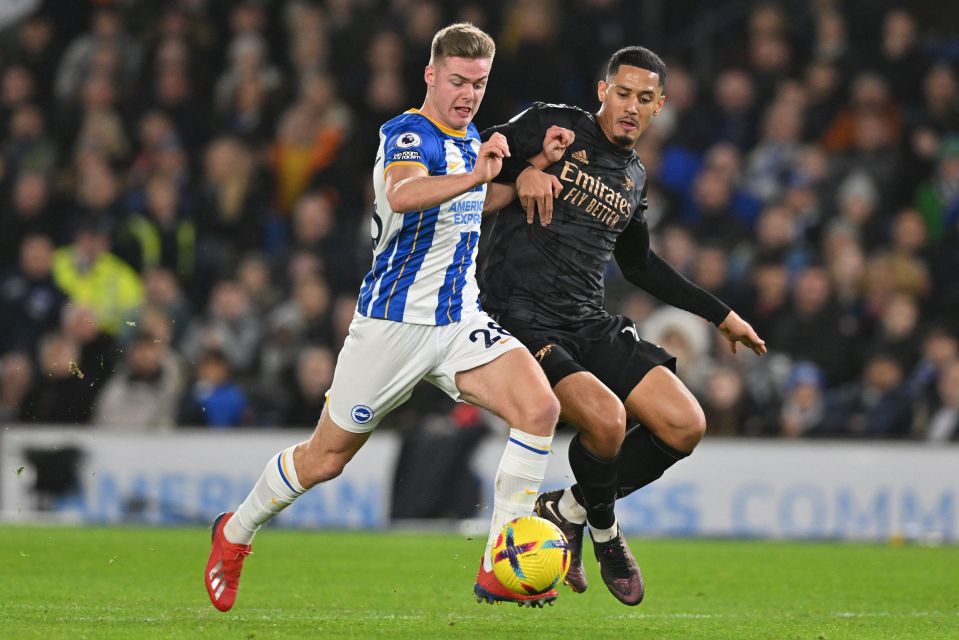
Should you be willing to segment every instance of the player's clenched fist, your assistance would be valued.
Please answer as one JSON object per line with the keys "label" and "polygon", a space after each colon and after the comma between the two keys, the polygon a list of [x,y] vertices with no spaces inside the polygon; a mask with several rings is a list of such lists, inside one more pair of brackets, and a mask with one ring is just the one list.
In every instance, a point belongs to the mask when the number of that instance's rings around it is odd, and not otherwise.
{"label": "player's clenched fist", "polygon": [[487,141],[481,144],[477,157],[476,164],[471,173],[476,180],[476,184],[483,184],[489,182],[498,175],[502,167],[502,159],[510,156],[507,139],[501,133],[494,133]]}
{"label": "player's clenched fist", "polygon": [[549,164],[555,163],[561,159],[569,146],[575,139],[575,134],[572,130],[561,127],[557,125],[551,125],[547,131],[544,139],[543,152]]}

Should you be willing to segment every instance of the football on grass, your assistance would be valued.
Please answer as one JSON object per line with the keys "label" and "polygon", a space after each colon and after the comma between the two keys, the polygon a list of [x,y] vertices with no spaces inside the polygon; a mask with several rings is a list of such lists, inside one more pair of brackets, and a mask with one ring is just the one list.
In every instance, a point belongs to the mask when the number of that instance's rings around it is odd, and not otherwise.
{"label": "football on grass", "polygon": [[537,594],[547,591],[562,581],[569,569],[570,551],[566,538],[554,524],[537,516],[524,516],[507,523],[498,535],[492,554],[494,572],[500,583],[515,593],[526,595]]}

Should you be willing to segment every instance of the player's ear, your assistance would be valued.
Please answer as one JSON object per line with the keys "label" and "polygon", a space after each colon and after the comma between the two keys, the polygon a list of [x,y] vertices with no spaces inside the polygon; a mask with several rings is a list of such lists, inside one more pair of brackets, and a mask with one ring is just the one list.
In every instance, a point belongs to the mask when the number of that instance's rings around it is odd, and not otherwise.
{"label": "player's ear", "polygon": [[657,105],[653,115],[658,115],[663,108],[666,100],[666,95],[662,94],[658,100]]}
{"label": "player's ear", "polygon": [[603,79],[598,82],[597,92],[598,98],[601,103],[605,103],[606,95],[609,86]]}
{"label": "player's ear", "polygon": [[436,75],[434,65],[430,64],[425,67],[424,74],[424,79],[427,85],[431,87],[435,85],[435,79]]}

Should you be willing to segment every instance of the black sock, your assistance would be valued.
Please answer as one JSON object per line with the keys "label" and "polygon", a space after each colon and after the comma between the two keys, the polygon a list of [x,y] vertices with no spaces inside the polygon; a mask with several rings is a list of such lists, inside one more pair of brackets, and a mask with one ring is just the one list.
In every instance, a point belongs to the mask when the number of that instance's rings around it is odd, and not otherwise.
{"label": "black sock", "polygon": [[676,450],[664,442],[642,425],[636,425],[627,432],[618,459],[618,484],[617,497],[622,498],[660,478],[667,469],[690,454]]}
{"label": "black sock", "polygon": [[568,452],[570,465],[578,482],[572,489],[575,498],[585,507],[589,524],[595,529],[607,529],[613,526],[615,519],[614,506],[618,484],[617,475],[617,458],[610,459],[601,457],[589,451],[582,443],[578,433],[571,441]]}

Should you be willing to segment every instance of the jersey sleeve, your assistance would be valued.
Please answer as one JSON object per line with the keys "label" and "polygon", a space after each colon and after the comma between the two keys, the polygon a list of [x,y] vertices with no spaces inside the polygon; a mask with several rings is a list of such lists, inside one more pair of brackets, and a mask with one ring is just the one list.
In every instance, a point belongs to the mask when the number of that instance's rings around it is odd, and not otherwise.
{"label": "jersey sleeve", "polygon": [[555,105],[538,102],[514,117],[507,123],[488,128],[482,132],[481,137],[486,142],[494,133],[500,133],[506,137],[511,156],[504,159],[502,169],[494,181],[504,183],[513,183],[521,172],[528,166],[528,160],[542,151],[545,134],[550,126],[556,125],[572,129],[579,111],[563,105]]}
{"label": "jersey sleeve", "polygon": [[394,166],[405,165],[421,165],[430,175],[439,165],[442,144],[433,127],[424,121],[409,120],[404,122],[392,124],[388,129],[384,129],[385,140],[383,150],[383,163],[384,173]]}
{"label": "jersey sleeve", "polygon": [[673,268],[650,248],[647,224],[644,216],[639,216],[632,219],[618,239],[614,253],[617,263],[626,279],[666,303],[697,315],[718,326],[722,323],[730,312],[730,308],[710,293],[687,279]]}

